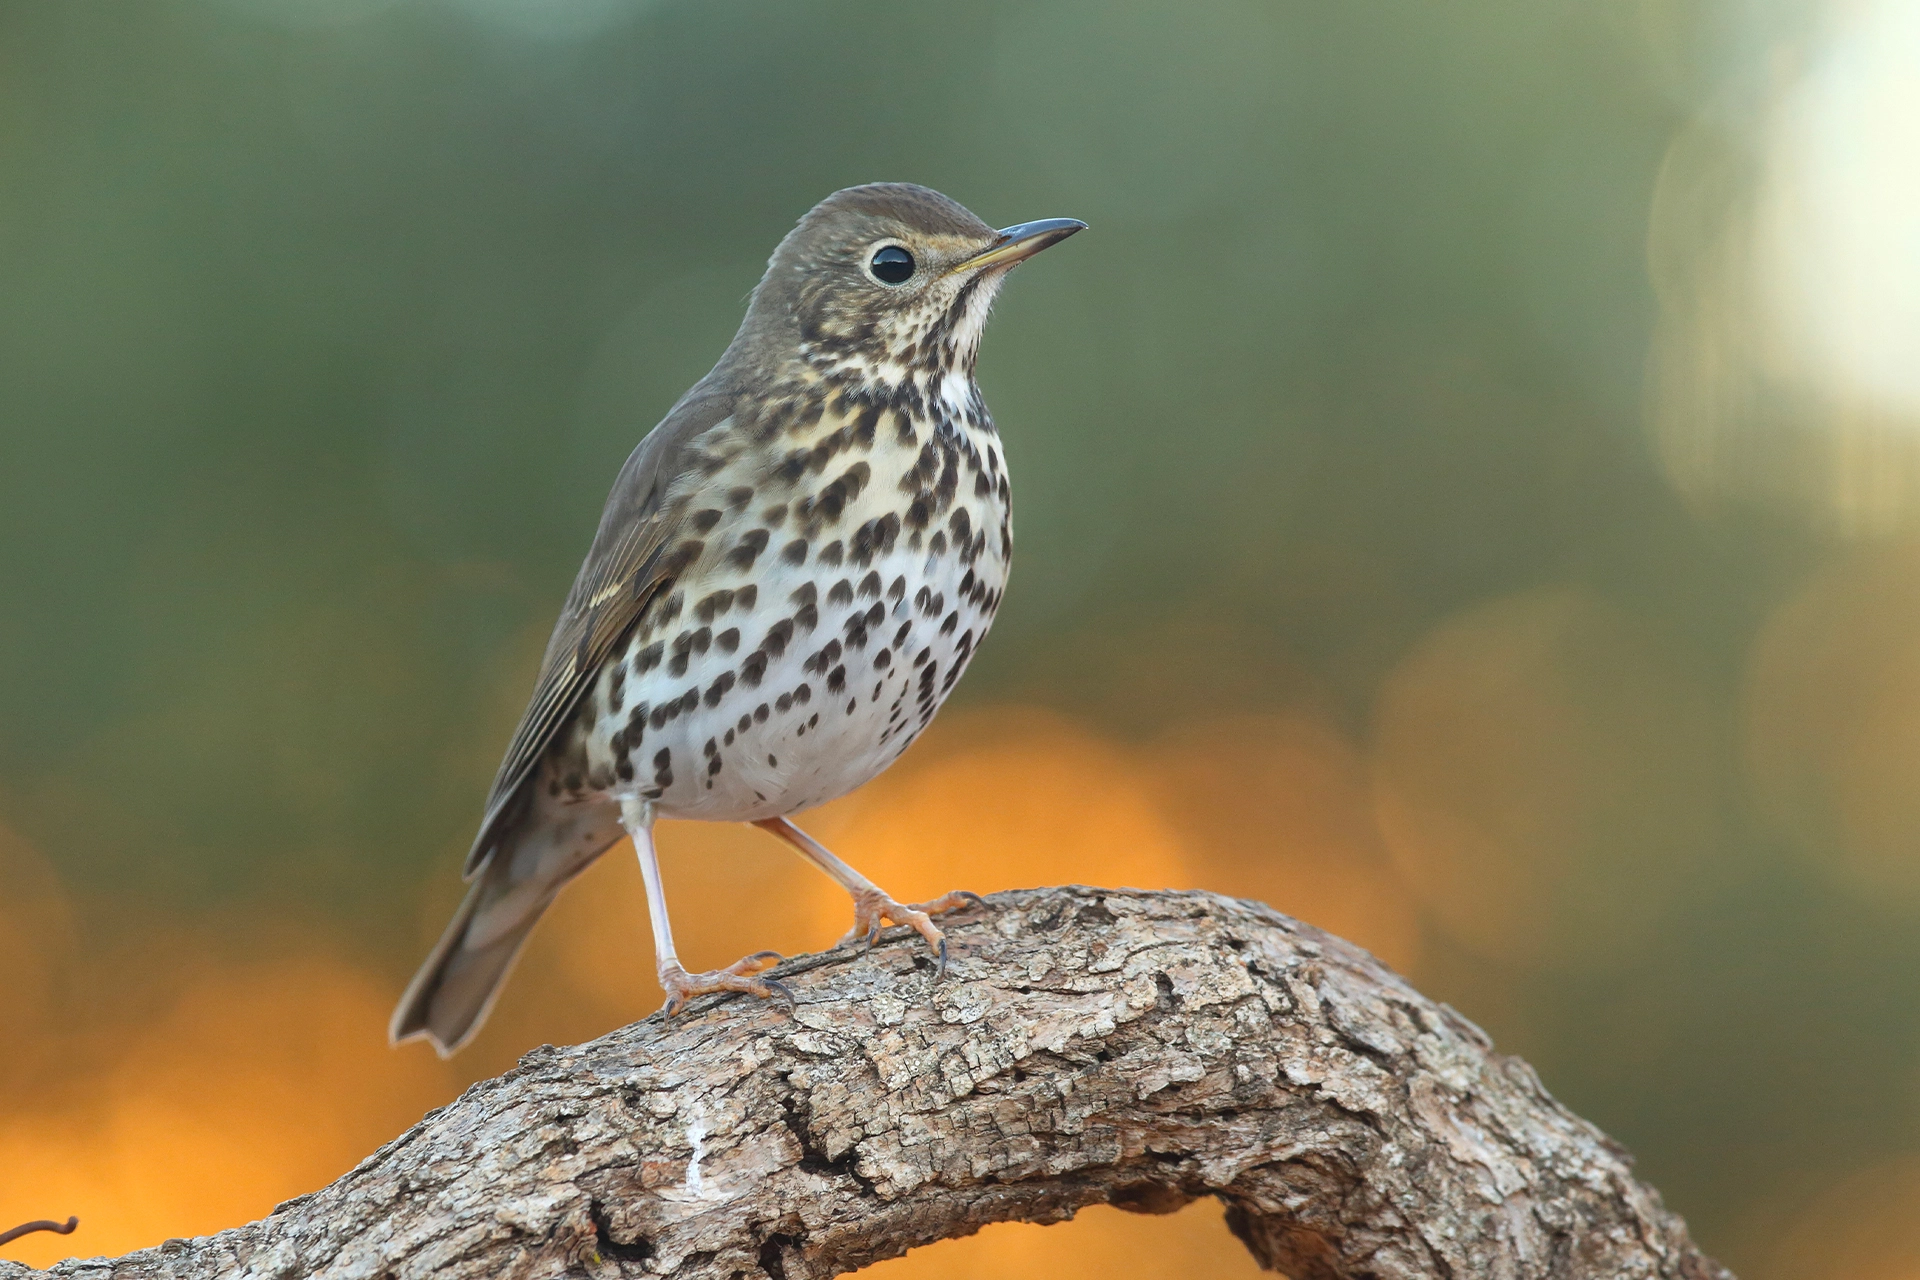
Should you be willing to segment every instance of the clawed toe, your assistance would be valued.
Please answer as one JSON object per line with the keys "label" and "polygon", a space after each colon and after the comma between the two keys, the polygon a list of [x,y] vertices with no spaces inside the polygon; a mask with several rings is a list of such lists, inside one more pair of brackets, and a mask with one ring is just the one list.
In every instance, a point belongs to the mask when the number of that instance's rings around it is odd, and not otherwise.
{"label": "clawed toe", "polygon": [[664,1007],[668,1016],[677,1013],[694,997],[708,993],[734,991],[769,999],[778,997],[791,1008],[796,1002],[789,988],[778,980],[753,976],[778,963],[782,957],[776,951],[762,951],[746,957],[723,969],[692,975],[679,965],[662,966],[659,978],[668,998]]}
{"label": "clawed toe", "polygon": [[948,950],[944,934],[933,922],[931,917],[968,905],[986,905],[980,895],[967,891],[953,891],[937,899],[916,904],[900,904],[876,890],[855,894],[855,925],[841,940],[842,944],[863,938],[869,946],[873,944],[886,924],[907,925],[915,929],[938,955],[940,976],[946,972]]}

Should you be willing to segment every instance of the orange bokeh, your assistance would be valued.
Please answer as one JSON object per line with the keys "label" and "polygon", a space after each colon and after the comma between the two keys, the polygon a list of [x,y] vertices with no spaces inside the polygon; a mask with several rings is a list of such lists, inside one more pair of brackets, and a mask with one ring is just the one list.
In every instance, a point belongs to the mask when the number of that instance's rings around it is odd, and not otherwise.
{"label": "orange bokeh", "polygon": [[1920,906],[1920,544],[1908,542],[1857,553],[1824,569],[1773,615],[1755,645],[1746,686],[1745,755],[1749,784],[1757,807],[1815,864],[1867,898]]}
{"label": "orange bokeh", "polygon": [[1438,627],[1406,656],[1384,682],[1377,702],[1374,783],[1379,825],[1398,869],[1440,926],[1459,943],[1485,956],[1518,964],[1600,969],[1632,962],[1662,926],[1720,840],[1721,783],[1713,756],[1717,729],[1710,702],[1666,657],[1666,649],[1624,610],[1585,590],[1556,589],[1522,594],[1474,608]]}

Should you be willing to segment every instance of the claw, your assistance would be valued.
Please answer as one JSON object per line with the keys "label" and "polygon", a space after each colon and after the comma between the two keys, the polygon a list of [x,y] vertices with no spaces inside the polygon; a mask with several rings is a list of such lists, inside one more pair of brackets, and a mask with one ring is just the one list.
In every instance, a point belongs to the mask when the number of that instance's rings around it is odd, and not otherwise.
{"label": "claw", "polygon": [[722,969],[699,974],[690,974],[675,961],[663,966],[658,977],[668,997],[663,1010],[670,1016],[677,1014],[693,997],[714,992],[740,992],[764,998],[783,998],[790,1007],[798,1006],[789,989],[776,980],[759,978],[755,975],[777,963],[781,958],[780,954],[771,950],[754,953]]}
{"label": "claw", "polygon": [[942,936],[938,945],[938,962],[936,980],[944,978],[948,965],[948,946],[946,938]]}
{"label": "claw", "polygon": [[869,947],[875,944],[882,930],[882,915],[876,914],[868,931],[865,940]]}

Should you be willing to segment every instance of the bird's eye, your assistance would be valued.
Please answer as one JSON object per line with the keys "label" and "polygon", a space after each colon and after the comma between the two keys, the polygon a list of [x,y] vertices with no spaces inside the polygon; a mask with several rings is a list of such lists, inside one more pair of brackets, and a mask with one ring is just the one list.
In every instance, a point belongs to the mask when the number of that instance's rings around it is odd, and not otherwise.
{"label": "bird's eye", "polygon": [[915,259],[909,251],[899,245],[888,245],[876,251],[870,262],[870,270],[876,279],[890,285],[897,285],[909,279],[915,270]]}

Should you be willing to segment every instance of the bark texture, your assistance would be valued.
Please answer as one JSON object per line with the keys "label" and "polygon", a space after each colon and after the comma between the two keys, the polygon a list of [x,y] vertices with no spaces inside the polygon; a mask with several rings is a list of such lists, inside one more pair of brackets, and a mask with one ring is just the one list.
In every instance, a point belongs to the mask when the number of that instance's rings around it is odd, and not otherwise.
{"label": "bark texture", "polygon": [[192,1278],[633,1277],[800,1280],[833,1275],[1001,1220],[1058,1221],[1093,1203],[1164,1213],[1202,1195],[1223,1199],[1231,1227],[1263,1264],[1300,1280],[1346,1277],[1732,1279],[1693,1247],[1682,1221],[1631,1174],[1626,1152],[1550,1097],[1525,1062],[1495,1053],[1484,1033],[1446,1006],[1427,1000],[1364,951],[1260,905],[1204,894],[1068,888],[1003,893],[951,920],[952,966],[940,981],[919,939],[891,929],[876,947],[798,957],[775,970],[798,998],[793,1012],[743,996],[704,997],[671,1021],[657,1015],[579,1047],[532,1051],[513,1072],[470,1088],[334,1183],[244,1227],[113,1258],[61,1263],[46,1274],[0,1262],[0,1280]]}

